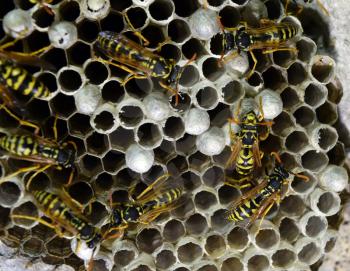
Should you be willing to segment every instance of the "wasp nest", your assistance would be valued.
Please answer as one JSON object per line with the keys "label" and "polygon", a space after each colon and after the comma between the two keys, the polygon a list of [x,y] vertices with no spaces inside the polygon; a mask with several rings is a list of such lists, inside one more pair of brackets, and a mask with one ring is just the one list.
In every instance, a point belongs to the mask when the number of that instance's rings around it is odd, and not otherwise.
{"label": "wasp nest", "polygon": [[[207,8],[203,9],[204,1],[190,0],[54,0],[49,6],[55,14],[50,14],[42,7],[25,0],[6,0],[1,3],[2,25],[6,33],[14,37],[25,32],[22,46],[32,51],[50,44],[54,46],[42,56],[57,68],[57,72],[32,70],[53,91],[49,100],[28,100],[27,106],[31,118],[50,130],[54,115],[59,115],[58,128],[60,138],[67,136],[78,145],[78,176],[68,191],[72,198],[84,205],[92,201],[91,223],[102,226],[108,215],[107,195],[111,194],[114,201],[126,200],[129,185],[139,182],[149,183],[165,171],[183,179],[188,196],[186,203],[175,211],[123,240],[119,240],[107,249],[101,249],[94,262],[95,270],[118,270],[225,271],[308,270],[329,251],[336,238],[336,232],[330,224],[329,217],[339,213],[341,202],[339,194],[347,185],[348,177],[344,168],[345,152],[334,125],[338,121],[337,107],[342,95],[342,88],[335,74],[335,63],[330,57],[317,54],[317,46],[311,38],[302,35],[295,43],[298,53],[287,51],[268,54],[255,53],[258,60],[257,69],[247,81],[244,76],[252,62],[243,52],[224,67],[217,63],[221,48],[217,15],[225,27],[236,27],[242,20],[256,26],[261,18],[280,19],[284,17],[283,4],[277,0],[208,0]],[[257,226],[247,229],[225,220],[225,208],[240,196],[240,191],[224,185],[226,160],[230,154],[227,121],[241,99],[262,96],[265,118],[274,120],[270,136],[261,145],[263,152],[279,151],[286,167],[309,177],[307,184],[295,176],[287,195],[279,207],[273,209],[258,231]],[[179,104],[153,80],[131,80],[123,87],[120,83],[127,74],[122,70],[108,66],[94,58],[93,44],[100,30],[130,33],[130,28],[121,13],[127,14],[133,26],[150,41],[149,47],[154,48],[169,37],[170,41],[161,47],[159,55],[184,63],[195,54],[197,59],[185,68],[179,87],[181,98]],[[39,211],[23,188],[24,180],[13,179],[0,185],[0,213],[1,237],[7,246],[18,247],[20,254],[33,258],[39,258],[47,264],[72,266],[76,270],[83,266],[84,262],[72,252],[70,240],[58,238],[54,231],[36,222],[22,219],[11,220],[10,214],[38,215]],[[62,186],[67,180],[64,170],[38,174],[33,183],[38,190]],[[1,163],[2,175],[24,166],[22,162],[10,159]],[[7,128],[15,125],[2,115],[1,126]],[[323,16],[305,8],[312,16]],[[302,25],[309,22],[305,17]],[[1,29],[1,38],[6,35]]]}

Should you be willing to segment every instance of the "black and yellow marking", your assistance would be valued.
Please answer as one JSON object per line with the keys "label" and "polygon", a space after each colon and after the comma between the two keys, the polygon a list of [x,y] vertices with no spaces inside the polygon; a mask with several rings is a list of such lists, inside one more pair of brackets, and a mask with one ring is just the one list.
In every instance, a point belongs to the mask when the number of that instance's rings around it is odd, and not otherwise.
{"label": "black and yellow marking", "polygon": [[180,198],[183,192],[184,191],[180,188],[172,188],[174,189],[170,189],[157,197],[155,199],[145,203],[144,205],[144,209],[154,209],[161,208],[175,201],[179,198]]}
{"label": "black and yellow marking", "polygon": [[12,154],[19,156],[24,156],[37,155],[39,154],[38,149],[38,145],[39,146],[34,137],[27,135],[7,135],[0,137],[0,147],[4,150]]}

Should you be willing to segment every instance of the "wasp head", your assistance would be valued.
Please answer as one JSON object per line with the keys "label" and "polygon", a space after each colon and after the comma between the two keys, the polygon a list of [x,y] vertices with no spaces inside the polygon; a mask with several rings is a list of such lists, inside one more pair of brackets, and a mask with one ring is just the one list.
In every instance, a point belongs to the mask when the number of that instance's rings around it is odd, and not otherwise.
{"label": "wasp head", "polygon": [[250,35],[245,32],[245,27],[241,27],[239,30],[238,28],[235,39],[236,46],[238,50],[247,50],[251,44],[252,42],[250,36]]}
{"label": "wasp head", "polygon": [[170,86],[172,85],[176,85],[180,79],[181,76],[183,71],[183,67],[182,69],[179,65],[174,65],[171,70],[169,75],[166,80],[166,84]]}
{"label": "wasp head", "polygon": [[242,119],[242,123],[246,124],[255,125],[257,124],[258,120],[258,119],[254,111],[248,111],[250,112],[246,113]]}
{"label": "wasp head", "polygon": [[235,37],[232,33],[228,32],[225,32],[223,35],[222,45],[223,49],[223,50],[225,54],[234,49],[235,49],[236,45],[235,44]]}
{"label": "wasp head", "polygon": [[274,169],[274,173],[279,175],[282,179],[287,179],[290,175],[290,173],[283,167],[279,165],[280,166],[276,166]]}
{"label": "wasp head", "polygon": [[76,158],[76,154],[75,150],[70,149],[66,148],[60,148],[59,151],[57,160],[58,164],[64,167],[65,168],[70,168],[74,166],[75,158]]}

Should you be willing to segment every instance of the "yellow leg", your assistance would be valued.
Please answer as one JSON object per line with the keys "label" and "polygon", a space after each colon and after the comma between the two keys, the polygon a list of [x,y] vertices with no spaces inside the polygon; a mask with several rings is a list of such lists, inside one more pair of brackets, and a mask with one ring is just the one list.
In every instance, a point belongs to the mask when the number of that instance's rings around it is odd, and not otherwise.
{"label": "yellow leg", "polygon": [[175,95],[175,105],[178,105],[179,101],[179,96],[180,96],[178,92],[178,90],[172,88],[161,81],[159,83],[161,87],[169,91]]}
{"label": "yellow leg", "polygon": [[288,13],[287,12],[290,1],[291,0],[286,0],[286,3],[284,9],[286,16]]}
{"label": "yellow leg", "polygon": [[0,184],[9,180],[13,178],[22,173],[24,173],[37,170],[38,169],[42,166],[39,165],[35,165],[37,166],[34,166],[23,168],[20,169],[15,172],[8,175],[0,179]]}
{"label": "yellow leg", "polygon": [[257,62],[257,60],[252,50],[249,51],[249,52],[252,58],[254,63],[253,66],[253,67],[250,71],[247,77],[245,78],[248,79],[253,75],[253,74],[256,68]]}
{"label": "yellow leg", "polygon": [[158,184],[162,181],[164,181],[170,177],[170,174],[163,174],[163,175],[159,177],[150,185],[139,195],[138,195],[137,199],[139,199],[143,196],[149,191],[151,190]]}
{"label": "yellow leg", "polygon": [[57,126],[58,116],[56,113],[53,126],[52,130],[53,128],[54,139],[57,143],[58,137]]}
{"label": "yellow leg", "polygon": [[130,27],[132,30],[134,35],[138,37],[140,39],[141,43],[143,43],[144,46],[148,46],[150,42],[141,34],[141,32],[136,30],[132,24],[126,12],[122,13],[127,23]]}
{"label": "yellow leg", "polygon": [[40,127],[39,126],[28,121],[25,121],[20,118],[8,109],[5,105],[6,104],[2,104],[1,106],[0,104],[0,109],[2,109],[9,115],[13,118],[18,121],[21,126],[27,126],[33,128],[34,128],[34,132],[37,136],[38,135],[40,131]]}
{"label": "yellow leg", "polygon": [[261,53],[265,54],[272,53],[278,51],[291,51],[295,53],[298,53],[298,49],[291,47],[292,48],[286,47],[277,47],[275,48],[263,50],[263,52]]}
{"label": "yellow leg", "polygon": [[1,51],[16,44],[20,39],[18,38],[16,39],[15,39],[12,41],[6,43],[0,46],[0,51]]}
{"label": "yellow leg", "polygon": [[27,56],[34,56],[39,54],[52,48],[54,47],[51,45],[47,45],[49,46],[46,46],[38,50],[28,53],[16,52],[12,52],[18,55]]}
{"label": "yellow leg", "polygon": [[[224,64],[228,63],[230,61],[239,55],[240,54],[236,51],[232,53],[226,57],[223,58],[222,61]],[[221,60],[222,59],[218,60],[221,61]]]}
{"label": "yellow leg", "polygon": [[28,180],[27,185],[26,183],[26,188],[29,192],[29,188],[32,181],[39,173],[43,172],[52,166],[52,164],[50,164],[43,166],[44,167],[38,169]]}
{"label": "yellow leg", "polygon": [[128,82],[133,79],[146,79],[147,77],[146,75],[142,75],[135,73],[133,73],[133,74],[124,80],[123,81],[121,84],[123,86],[125,86],[127,83]]}
{"label": "yellow leg", "polygon": [[119,68],[127,72],[132,74],[136,74],[137,73],[133,70],[132,70],[126,66],[124,65],[115,63],[111,61],[105,60],[99,57],[97,57],[96,60],[106,64],[114,66]]}
{"label": "yellow leg", "polygon": [[274,204],[274,202],[273,202],[271,203],[270,203],[263,213],[261,217],[260,223],[259,224],[258,231],[259,231],[263,221],[268,212],[270,211]]}

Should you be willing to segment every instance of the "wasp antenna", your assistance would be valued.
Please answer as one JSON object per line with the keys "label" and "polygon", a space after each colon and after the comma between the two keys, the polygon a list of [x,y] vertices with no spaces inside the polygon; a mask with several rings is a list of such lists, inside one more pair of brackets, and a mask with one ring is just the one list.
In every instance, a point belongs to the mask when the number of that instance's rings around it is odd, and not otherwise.
{"label": "wasp antenna", "polygon": [[306,182],[307,182],[311,179],[309,177],[301,174],[291,173],[297,177],[302,179]]}
{"label": "wasp antenna", "polygon": [[282,163],[281,159],[278,153],[276,152],[271,152],[271,155],[275,157],[275,158],[279,164],[283,164]]}

